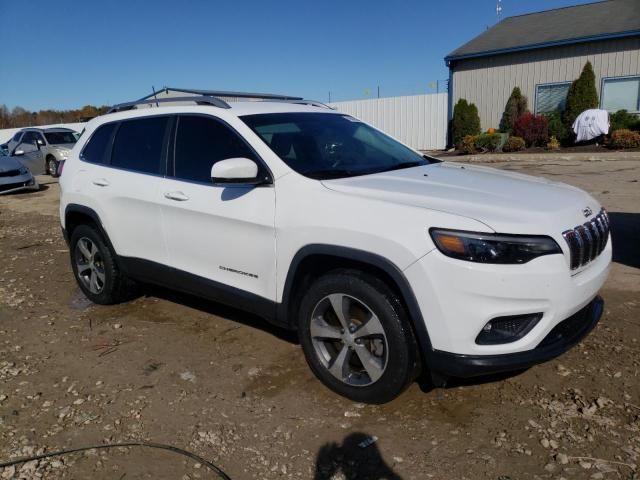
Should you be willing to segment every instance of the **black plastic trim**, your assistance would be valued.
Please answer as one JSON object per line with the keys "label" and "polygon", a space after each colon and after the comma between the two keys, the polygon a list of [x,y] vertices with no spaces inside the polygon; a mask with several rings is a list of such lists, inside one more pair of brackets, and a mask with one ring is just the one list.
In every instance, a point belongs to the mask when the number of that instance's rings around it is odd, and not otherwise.
{"label": "black plastic trim", "polygon": [[277,303],[273,301],[252,293],[206,278],[155,262],[139,258],[125,257],[118,257],[125,273],[133,279],[190,294],[216,302],[254,314],[272,323],[277,323],[276,318]]}
{"label": "black plastic trim", "polygon": [[282,303],[278,305],[277,317],[279,323],[289,325],[289,328],[295,328],[295,314],[291,312],[292,302],[291,294],[293,289],[293,282],[301,262],[306,258],[313,255],[324,255],[353,260],[373,266],[385,272],[393,281],[400,292],[407,308],[408,312],[423,360],[429,364],[432,353],[432,346],[420,308],[411,286],[402,271],[393,263],[384,257],[373,253],[352,248],[325,244],[310,244],[300,249],[292,259],[284,286]]}
{"label": "black plastic trim", "polygon": [[464,355],[435,350],[432,353],[430,369],[443,375],[462,378],[467,378],[524,369],[552,359],[564,353],[577,344],[593,330],[602,316],[604,303],[601,297],[597,296],[584,308],[564,321],[576,320],[575,316],[583,316],[582,327],[569,336],[556,341],[550,341],[543,340],[538,347],[527,351],[509,354],[491,355]]}

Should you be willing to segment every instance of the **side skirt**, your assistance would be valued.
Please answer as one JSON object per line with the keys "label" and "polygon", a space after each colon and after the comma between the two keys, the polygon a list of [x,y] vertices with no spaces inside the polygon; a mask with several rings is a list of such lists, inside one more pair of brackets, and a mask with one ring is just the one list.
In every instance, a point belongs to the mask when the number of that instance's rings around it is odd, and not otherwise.
{"label": "side skirt", "polygon": [[147,260],[129,257],[119,257],[120,263],[126,275],[136,280],[193,295],[247,312],[263,318],[273,324],[287,328],[284,324],[277,321],[276,312],[278,307],[278,303],[255,294],[177,269],[161,264]]}

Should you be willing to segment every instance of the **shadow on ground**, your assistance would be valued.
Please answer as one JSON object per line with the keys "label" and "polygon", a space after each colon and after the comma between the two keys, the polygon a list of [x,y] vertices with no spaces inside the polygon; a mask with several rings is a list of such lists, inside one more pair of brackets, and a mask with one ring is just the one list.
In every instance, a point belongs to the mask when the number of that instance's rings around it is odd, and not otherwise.
{"label": "shadow on ground", "polygon": [[[359,432],[348,435],[340,445],[334,442],[323,445],[318,452],[316,459],[314,480],[327,480],[335,478],[343,478],[347,480],[361,479],[368,480],[402,480],[383,459],[376,443],[368,444],[373,438],[369,435]],[[339,473],[343,474],[337,477]]]}
{"label": "shadow on ground", "polygon": [[640,213],[609,212],[611,224],[611,234],[613,242],[613,261],[625,265],[636,268],[640,268]]}
{"label": "shadow on ground", "polygon": [[292,343],[298,344],[297,333],[280,328],[257,316],[221,304],[188,294],[155,286],[148,285],[143,287],[142,294],[162,299],[191,308],[235,322],[247,326],[264,331],[282,340]]}

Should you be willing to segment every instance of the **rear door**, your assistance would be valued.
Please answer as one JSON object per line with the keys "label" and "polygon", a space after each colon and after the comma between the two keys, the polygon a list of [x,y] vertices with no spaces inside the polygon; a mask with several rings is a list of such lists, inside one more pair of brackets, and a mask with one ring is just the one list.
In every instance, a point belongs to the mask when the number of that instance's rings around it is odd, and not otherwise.
{"label": "rear door", "polygon": [[211,167],[215,162],[230,158],[243,157],[252,159],[260,165],[260,175],[269,176],[268,171],[254,150],[226,123],[210,115],[182,115],[177,118],[174,147],[170,155],[169,169],[162,191],[164,230],[169,253],[169,264],[175,268],[220,283],[223,288],[232,287],[275,301],[275,190],[272,184],[257,186],[213,185],[211,178]]}
{"label": "rear door", "polygon": [[104,226],[119,256],[132,260],[139,259],[160,263],[166,263],[167,254],[162,231],[159,192],[166,166],[168,135],[172,118],[168,116],[153,116],[126,120],[101,126],[95,131],[81,154],[81,159],[91,164],[83,174],[89,198],[88,202],[95,203]]}

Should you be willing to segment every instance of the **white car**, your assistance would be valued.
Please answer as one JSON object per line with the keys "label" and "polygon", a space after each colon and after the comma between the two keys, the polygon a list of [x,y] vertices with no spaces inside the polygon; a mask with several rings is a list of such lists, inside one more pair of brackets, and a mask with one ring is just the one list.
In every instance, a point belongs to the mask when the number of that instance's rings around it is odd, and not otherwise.
{"label": "white car", "polygon": [[70,150],[77,141],[76,132],[70,129],[55,127],[51,128],[26,128],[17,132],[7,144],[10,155],[19,157],[20,161],[35,174],[48,174],[57,178],[60,161],[65,161]]}
{"label": "white car", "polygon": [[379,403],[392,400],[422,372],[430,372],[435,385],[442,385],[449,376],[468,377],[525,368],[557,356],[581,340],[598,322],[604,305],[597,294],[607,277],[612,255],[608,214],[592,196],[575,187],[539,178],[481,167],[439,161],[414,151],[358,119],[313,102],[279,100],[226,103],[215,97],[199,97],[197,105],[184,104],[136,109],[135,101],[91,121],[66,161],[61,178],[60,219],[70,247],[72,268],[81,289],[94,303],[110,304],[129,299],[134,282],[152,283],[193,294],[255,313],[278,325],[296,330],[311,370],[327,387],[355,401]]}

